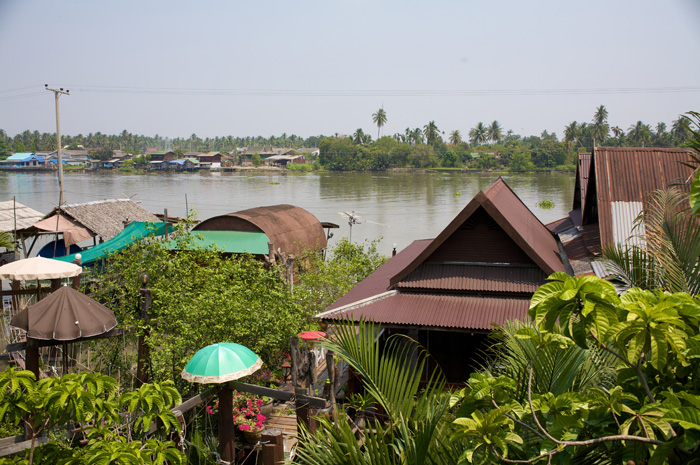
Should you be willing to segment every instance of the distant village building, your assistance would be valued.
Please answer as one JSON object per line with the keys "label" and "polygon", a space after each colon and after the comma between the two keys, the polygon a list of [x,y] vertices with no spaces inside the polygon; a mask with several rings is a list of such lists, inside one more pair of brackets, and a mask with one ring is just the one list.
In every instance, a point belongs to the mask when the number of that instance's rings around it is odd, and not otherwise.
{"label": "distant village building", "polygon": [[36,155],[30,152],[31,153],[16,153],[8,157],[7,159],[0,161],[0,168],[13,169],[28,169],[45,167],[46,165],[45,157]]}

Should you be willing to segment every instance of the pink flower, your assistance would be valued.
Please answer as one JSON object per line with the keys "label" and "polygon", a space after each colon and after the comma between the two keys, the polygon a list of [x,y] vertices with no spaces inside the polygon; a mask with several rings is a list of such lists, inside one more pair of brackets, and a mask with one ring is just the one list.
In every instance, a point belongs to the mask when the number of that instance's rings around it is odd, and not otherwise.
{"label": "pink flower", "polygon": [[251,429],[250,425],[244,424],[243,424],[238,428],[242,431],[250,431]]}
{"label": "pink flower", "polygon": [[207,406],[206,410],[209,415],[213,415],[214,414],[213,407],[214,406]]}
{"label": "pink flower", "polygon": [[266,417],[264,415],[260,414],[257,415],[257,420],[258,422],[262,422],[266,421]]}

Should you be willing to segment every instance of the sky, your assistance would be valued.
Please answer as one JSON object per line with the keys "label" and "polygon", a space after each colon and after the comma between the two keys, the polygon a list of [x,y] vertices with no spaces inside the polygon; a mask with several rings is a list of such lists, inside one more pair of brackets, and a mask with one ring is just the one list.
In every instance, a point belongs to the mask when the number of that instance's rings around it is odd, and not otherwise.
{"label": "sky", "polygon": [[572,121],[591,122],[596,106],[606,105],[610,124],[626,130],[639,120],[653,126],[664,121],[668,126],[684,112],[700,109],[700,6],[699,0],[593,0],[578,2],[556,0],[428,1],[401,0],[190,1],[0,0],[0,128],[12,135],[26,130],[55,133],[54,97],[43,86],[71,89],[60,101],[62,134],[120,133],[123,129],[133,133],[169,137],[255,136],[352,134],[358,127],[377,137],[371,115],[383,106],[388,119],[382,133],[389,135],[433,122],[447,135],[456,128],[464,135],[479,122],[499,121],[504,128],[522,135],[539,135],[544,129],[562,136],[564,127]]}

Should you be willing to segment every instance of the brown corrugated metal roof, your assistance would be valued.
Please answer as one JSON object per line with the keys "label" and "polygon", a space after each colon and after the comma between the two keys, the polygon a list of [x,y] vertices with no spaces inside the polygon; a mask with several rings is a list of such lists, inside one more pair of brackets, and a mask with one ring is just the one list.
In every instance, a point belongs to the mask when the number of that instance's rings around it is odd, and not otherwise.
{"label": "brown corrugated metal roof", "polygon": [[494,324],[502,325],[507,321],[515,319],[528,320],[529,298],[487,297],[400,293],[365,305],[325,316],[326,320],[350,319],[358,322],[360,318],[369,319],[381,324],[463,329],[492,330]]}
{"label": "brown corrugated metal roof", "polygon": [[273,206],[258,207],[210,218],[197,225],[193,230],[226,230],[249,231],[260,231],[266,234],[275,247],[286,253],[299,254],[306,251],[323,249],[327,246],[327,240],[323,228],[317,218],[305,209],[290,205],[277,205]]}
{"label": "brown corrugated metal roof", "polygon": [[[413,260],[408,266],[391,278],[391,285],[400,282],[436,251],[466,224],[473,214],[481,207],[520,249],[547,274],[566,270],[559,257],[557,242],[553,235],[524,204],[510,188],[501,177],[485,190],[477,194],[474,198],[422,253]],[[523,263],[516,260],[514,263]]]}
{"label": "brown corrugated metal roof", "polygon": [[692,174],[692,170],[679,162],[690,162],[690,151],[686,149],[672,148],[595,147],[583,211],[583,224],[598,222],[600,226],[600,234],[601,244],[613,243],[613,227],[611,202],[642,202],[646,206],[646,196],[654,190],[667,188],[674,183],[687,180]]}
{"label": "brown corrugated metal roof", "polygon": [[577,166],[575,181],[575,186],[573,204],[573,209],[582,209],[585,201],[591,162],[592,157],[592,153],[578,153]]}
{"label": "brown corrugated metal roof", "polygon": [[454,264],[434,264],[424,263],[415,270],[406,278],[396,285],[397,289],[408,290],[424,290],[503,293],[520,293],[531,294],[535,292],[538,287],[545,283],[546,276],[543,271],[536,267],[490,266],[486,265]]}
{"label": "brown corrugated metal roof", "polygon": [[409,246],[397,253],[398,254],[387,261],[342,297],[331,305],[328,309],[334,309],[343,306],[386,292],[390,287],[390,278],[405,267],[429,245],[432,239],[414,241]]}

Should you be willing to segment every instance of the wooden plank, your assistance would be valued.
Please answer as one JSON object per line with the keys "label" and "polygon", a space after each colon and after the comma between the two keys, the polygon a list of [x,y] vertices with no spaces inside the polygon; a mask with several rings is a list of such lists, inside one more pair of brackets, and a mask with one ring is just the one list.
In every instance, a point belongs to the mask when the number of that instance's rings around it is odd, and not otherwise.
{"label": "wooden plank", "polygon": [[[228,384],[231,388],[242,392],[246,392],[261,396],[266,396],[275,399],[286,401],[292,400],[296,394],[282,390],[268,388],[235,381],[230,381]],[[296,395],[296,398],[316,408],[326,408],[326,403],[325,399],[303,395]]]}
{"label": "wooden plank", "polygon": [[25,437],[23,433],[19,435],[13,436],[5,438],[0,439],[0,449],[2,449],[11,446],[11,445],[25,441]]}
{"label": "wooden plank", "polygon": [[[64,342],[81,342],[112,337],[131,334],[135,332],[135,328],[115,328],[105,333],[73,341],[42,340],[35,339],[37,342],[38,347],[44,347],[58,345],[62,344]],[[26,342],[19,342],[6,345],[6,353],[26,351]]]}

